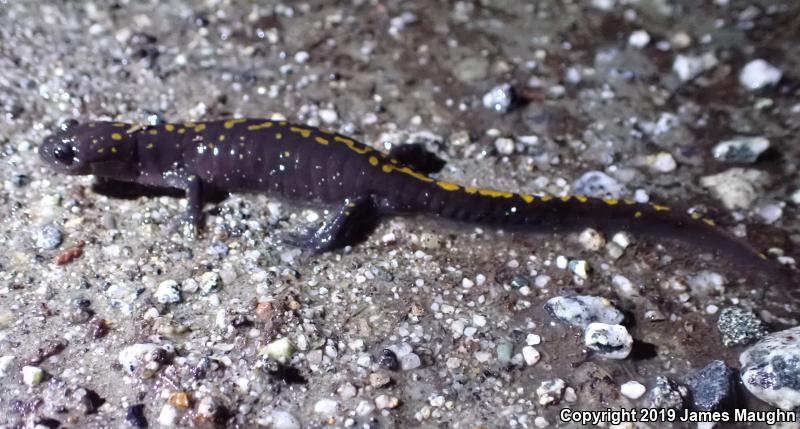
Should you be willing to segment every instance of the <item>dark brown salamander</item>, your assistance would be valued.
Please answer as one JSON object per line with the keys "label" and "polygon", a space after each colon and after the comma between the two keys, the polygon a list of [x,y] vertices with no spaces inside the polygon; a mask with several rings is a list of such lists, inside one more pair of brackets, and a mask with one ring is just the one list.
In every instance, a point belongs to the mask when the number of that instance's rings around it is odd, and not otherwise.
{"label": "dark brown salamander", "polygon": [[714,227],[714,221],[694,214],[690,216],[659,204],[641,204],[628,200],[595,199],[582,196],[537,196],[463,186],[429,177],[444,164],[439,159],[415,145],[400,146],[391,153],[383,153],[339,134],[280,121],[257,119],[235,119],[231,120],[151,126],[116,122],[72,123],[45,140],[39,151],[42,160],[59,172],[76,175],[91,174],[114,183],[126,182],[167,190],[184,190],[188,199],[188,222],[195,227],[200,223],[203,205],[211,194],[234,192],[260,192],[299,201],[338,206],[338,211],[316,231],[299,241],[302,245],[322,251],[350,244],[353,236],[385,215],[430,214],[458,221],[529,231],[562,232],[591,227],[607,232],[622,230],[651,235],[673,237],[709,248],[717,248],[747,259],[762,256],[746,243]]}

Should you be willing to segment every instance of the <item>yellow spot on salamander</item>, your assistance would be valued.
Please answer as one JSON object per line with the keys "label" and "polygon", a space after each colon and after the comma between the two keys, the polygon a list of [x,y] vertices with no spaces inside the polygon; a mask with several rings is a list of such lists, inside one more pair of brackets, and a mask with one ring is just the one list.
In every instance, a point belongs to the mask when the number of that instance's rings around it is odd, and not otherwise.
{"label": "yellow spot on salamander", "polygon": [[206,125],[202,123],[200,124],[199,124],[194,127],[194,131],[196,132],[200,132],[206,129]]}
{"label": "yellow spot on salamander", "polygon": [[460,189],[460,187],[459,186],[449,182],[441,181],[437,181],[436,184],[441,188],[447,191],[455,191]]}
{"label": "yellow spot on salamander", "polygon": [[714,221],[710,219],[706,218],[702,219],[702,221],[710,226],[714,226],[716,225]]}
{"label": "yellow spot on salamander", "polygon": [[640,211],[636,211],[634,214],[635,219],[636,218],[638,218],[642,217],[642,213]]}
{"label": "yellow spot on salamander", "polygon": [[283,157],[288,157],[290,156],[290,152],[289,151],[285,151],[282,153]]}
{"label": "yellow spot on salamander", "polygon": [[156,129],[150,129],[148,132],[148,134],[153,135],[157,135],[158,133]]}
{"label": "yellow spot on salamander", "polygon": [[623,202],[627,205],[634,205],[636,202],[634,200],[627,198],[622,200],[625,201]]}
{"label": "yellow spot on salamander", "polygon": [[311,131],[307,129],[304,129],[296,127],[291,127],[289,131],[294,132],[299,134],[303,137],[306,138],[310,137]]}
{"label": "yellow spot on salamander", "polygon": [[543,202],[547,202],[551,200],[552,200],[552,196],[548,195],[545,195],[541,197],[541,199]]}
{"label": "yellow spot on salamander", "polygon": [[197,125],[196,124],[195,122],[187,121],[183,123],[183,126],[189,128],[193,128]]}
{"label": "yellow spot on salamander", "polygon": [[373,156],[370,157],[369,158],[369,162],[372,166],[376,166],[380,163],[377,157]]}
{"label": "yellow spot on salamander", "polygon": [[115,127],[125,127],[129,125],[123,122],[114,122],[112,125]]}
{"label": "yellow spot on salamander", "polygon": [[465,192],[469,194],[474,194],[478,192],[478,188],[472,187],[465,187]]}
{"label": "yellow spot on salamander", "polygon": [[340,136],[335,136],[334,139],[335,141],[343,143],[349,147],[350,149],[359,154],[364,154],[370,152],[372,149],[366,146],[360,147],[357,143],[350,139],[345,138]]}
{"label": "yellow spot on salamander", "polygon": [[478,192],[480,195],[487,196],[494,198],[502,197],[503,198],[510,198],[514,195],[513,194],[509,192],[499,191],[487,189],[479,189]]}
{"label": "yellow spot on salamander", "polygon": [[224,124],[223,124],[226,129],[230,129],[234,127],[236,124],[240,123],[245,122],[245,119],[232,119],[234,120],[229,120],[224,122]]}
{"label": "yellow spot on salamander", "polygon": [[563,196],[559,199],[563,202],[568,202],[570,201],[572,197],[570,196]]}
{"label": "yellow spot on salamander", "polygon": [[272,127],[273,123],[271,122],[264,122],[264,123],[253,125],[248,126],[247,129],[251,131],[254,131],[266,128]]}
{"label": "yellow spot on salamander", "polygon": [[275,139],[277,140],[281,140],[282,138],[282,133],[276,133],[275,135]]}
{"label": "yellow spot on salamander", "polygon": [[382,167],[382,171],[386,173],[390,173],[393,171],[397,171],[410,176],[419,180],[426,182],[434,182],[434,180],[426,176],[407,167],[399,167],[389,164],[383,164]]}
{"label": "yellow spot on salamander", "polygon": [[220,134],[222,135],[219,135],[218,140],[220,141],[224,141],[226,136],[224,134]]}
{"label": "yellow spot on salamander", "polygon": [[608,205],[613,205],[611,206],[618,204],[618,200],[614,199],[605,199],[602,201]]}
{"label": "yellow spot on salamander", "polygon": [[669,211],[670,209],[671,208],[661,205],[652,203],[650,204],[653,209],[657,211]]}
{"label": "yellow spot on salamander", "polygon": [[179,128],[177,131],[178,134],[184,134],[185,132],[185,128]]}
{"label": "yellow spot on salamander", "polygon": [[285,121],[280,121],[279,124],[280,126],[284,126],[288,123]]}
{"label": "yellow spot on salamander", "polygon": [[175,126],[173,124],[169,124],[169,122],[167,125],[166,123],[164,127],[167,132],[172,132],[175,130]]}
{"label": "yellow spot on salamander", "polygon": [[578,195],[574,197],[576,198],[575,199],[582,203],[586,203],[588,200],[588,198],[582,195]]}
{"label": "yellow spot on salamander", "polygon": [[118,152],[117,151],[117,148],[112,146],[111,148],[111,152],[114,153]]}
{"label": "yellow spot on salamander", "polygon": [[118,141],[122,139],[122,138],[121,134],[117,133],[113,133],[112,135],[111,133],[111,138],[114,140]]}
{"label": "yellow spot on salamander", "polygon": [[694,212],[692,213],[691,214],[691,218],[695,220],[697,220],[701,218],[702,217],[699,213],[695,212]]}
{"label": "yellow spot on salamander", "polygon": [[520,198],[524,200],[527,203],[531,203],[533,202],[535,198],[531,195],[525,194],[520,194]]}
{"label": "yellow spot on salamander", "polygon": [[329,130],[321,128],[319,128],[318,131],[324,134],[330,135],[334,133]]}
{"label": "yellow spot on salamander", "polygon": [[150,143],[146,145],[146,149],[151,150],[154,146],[154,144],[152,143]]}
{"label": "yellow spot on salamander", "polygon": [[315,138],[315,141],[323,145],[328,145],[329,143],[330,142],[326,139],[318,136],[318,137]]}
{"label": "yellow spot on salamander", "polygon": [[386,173],[390,173],[393,169],[391,165],[385,164],[382,167],[382,171]]}

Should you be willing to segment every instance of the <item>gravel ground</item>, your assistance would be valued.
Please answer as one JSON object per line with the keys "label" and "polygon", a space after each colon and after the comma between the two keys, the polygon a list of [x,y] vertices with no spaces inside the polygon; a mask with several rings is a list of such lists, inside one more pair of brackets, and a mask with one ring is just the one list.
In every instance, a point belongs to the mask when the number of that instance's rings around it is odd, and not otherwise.
{"label": "gravel ground", "polygon": [[[799,325],[796,281],[779,281],[717,255],[666,239],[592,234],[527,236],[415,218],[386,220],[363,245],[314,257],[280,243],[280,235],[319,221],[325,212],[257,196],[232,196],[212,209],[202,238],[186,239],[175,226],[186,201],[167,197],[116,200],[91,192],[91,177],[59,177],[39,163],[36,151],[42,139],[67,118],[140,122],[271,116],[334,129],[374,146],[420,142],[449,162],[439,177],[462,184],[557,195],[576,193],[681,203],[750,241],[792,278],[796,273],[793,249],[798,240],[800,91],[800,5],[791,0],[370,1],[281,3],[214,0],[64,2],[0,0],[0,246],[0,427],[445,427],[576,427],[559,419],[559,411],[655,407],[692,410],[791,409],[800,406],[800,336],[785,330]],[[766,368],[779,380],[770,384],[753,374]]]}

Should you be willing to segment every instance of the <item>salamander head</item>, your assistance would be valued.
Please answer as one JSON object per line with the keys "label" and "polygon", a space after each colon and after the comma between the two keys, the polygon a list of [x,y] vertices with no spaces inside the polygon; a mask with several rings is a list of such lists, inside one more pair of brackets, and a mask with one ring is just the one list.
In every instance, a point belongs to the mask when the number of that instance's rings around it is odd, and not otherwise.
{"label": "salamander head", "polygon": [[129,164],[136,160],[136,135],[127,133],[124,124],[105,122],[93,122],[85,124],[79,124],[74,120],[68,120],[62,124],[59,131],[45,139],[39,149],[39,154],[42,161],[60,173],[75,175],[97,174],[101,171],[109,171],[108,166]]}

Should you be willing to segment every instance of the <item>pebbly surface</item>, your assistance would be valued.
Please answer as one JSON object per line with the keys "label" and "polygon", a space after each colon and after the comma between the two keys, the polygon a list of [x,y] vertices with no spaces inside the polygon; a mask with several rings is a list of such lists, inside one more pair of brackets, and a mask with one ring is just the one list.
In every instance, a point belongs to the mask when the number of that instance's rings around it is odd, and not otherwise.
{"label": "pebbly surface", "polygon": [[[317,223],[327,214],[320,208],[297,207],[259,195],[235,195],[211,208],[203,237],[189,240],[175,227],[186,201],[166,197],[115,200],[91,192],[91,177],[58,177],[38,163],[37,145],[64,120],[180,121],[240,117],[280,117],[337,130],[376,147],[420,142],[449,162],[440,176],[460,184],[557,195],[572,193],[671,203],[710,218],[753,244],[794,279],[800,191],[798,176],[800,117],[798,3],[790,0],[630,1],[432,1],[266,2],[204,0],[48,2],[0,0],[0,314],[0,427],[417,427],[574,427],[559,420],[559,411],[687,404],[685,378],[715,360],[740,371],[744,341],[797,326],[800,300],[796,287],[736,261],[663,237],[603,236],[594,231],[534,237],[415,218],[387,219],[363,245],[314,257],[280,243],[281,235]],[[582,327],[558,323],[544,306],[549,299],[576,295],[613,305],[634,345],[625,359],[601,359],[586,350]],[[744,391],[734,406],[760,410],[770,406]]]}

